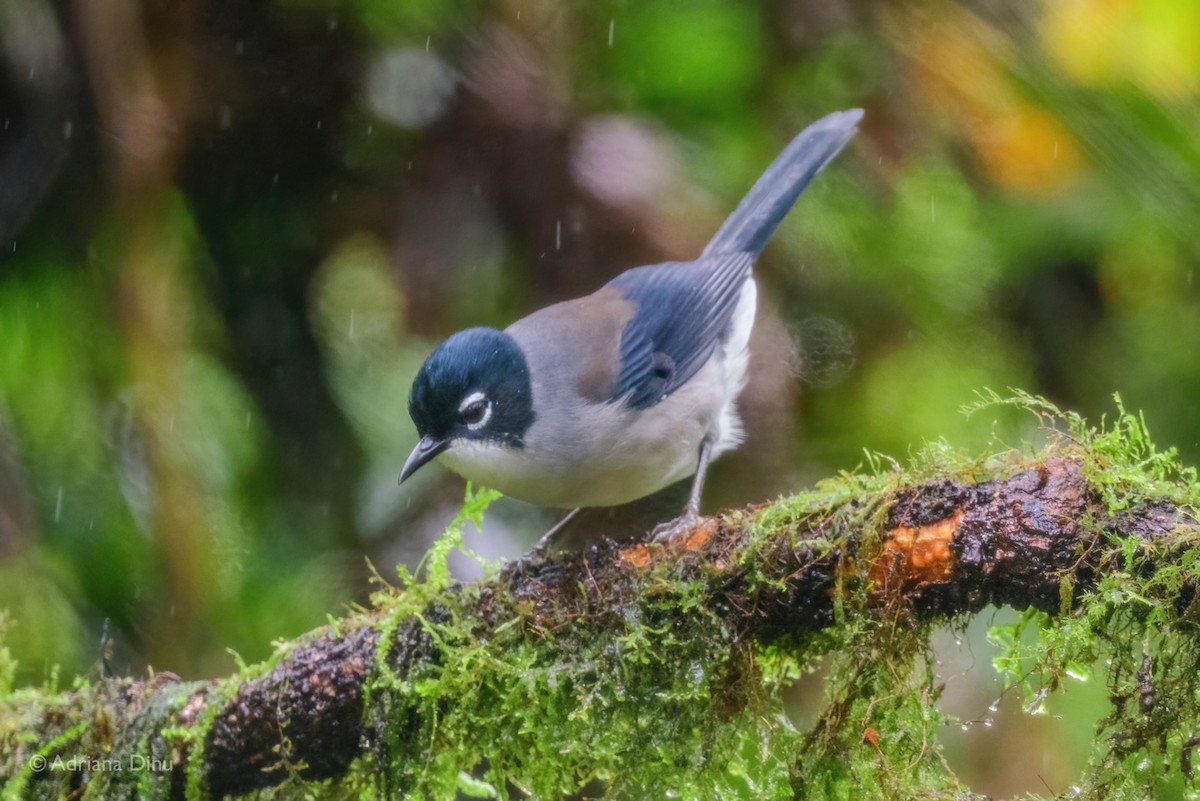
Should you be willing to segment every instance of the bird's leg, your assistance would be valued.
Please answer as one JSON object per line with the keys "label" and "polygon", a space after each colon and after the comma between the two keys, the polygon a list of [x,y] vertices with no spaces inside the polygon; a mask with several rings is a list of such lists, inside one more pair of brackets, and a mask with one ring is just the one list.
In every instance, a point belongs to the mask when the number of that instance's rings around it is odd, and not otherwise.
{"label": "bird's leg", "polygon": [[554,541],[567,525],[571,521],[581,512],[581,507],[576,507],[538,539],[525,559],[539,559],[547,555]]}
{"label": "bird's leg", "polygon": [[707,439],[701,443],[697,468],[690,493],[682,514],[674,520],[661,524],[654,529],[652,537],[653,541],[659,543],[670,542],[683,533],[693,529],[698,520],[702,493],[710,458],[711,446]]}
{"label": "bird's leg", "polygon": [[694,518],[699,516],[701,497],[709,463],[711,448],[709,441],[705,440],[701,445],[697,469],[688,500],[685,506],[683,516]]}

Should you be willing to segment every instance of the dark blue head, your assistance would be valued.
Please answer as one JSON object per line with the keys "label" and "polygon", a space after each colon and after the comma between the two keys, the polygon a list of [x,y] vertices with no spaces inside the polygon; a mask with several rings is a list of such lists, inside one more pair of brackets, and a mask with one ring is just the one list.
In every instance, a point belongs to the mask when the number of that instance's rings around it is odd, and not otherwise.
{"label": "dark blue head", "polygon": [[533,422],[532,396],[528,368],[524,355],[511,335],[494,329],[480,327],[465,330],[450,337],[432,353],[418,372],[410,391],[409,412],[422,438],[405,464],[400,478],[401,482],[457,440],[485,440],[521,448],[526,433]]}

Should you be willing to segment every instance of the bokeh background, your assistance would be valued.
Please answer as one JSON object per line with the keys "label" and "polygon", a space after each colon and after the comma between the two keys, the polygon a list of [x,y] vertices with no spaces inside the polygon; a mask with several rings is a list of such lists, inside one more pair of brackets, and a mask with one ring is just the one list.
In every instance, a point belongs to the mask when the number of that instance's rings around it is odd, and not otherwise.
{"label": "bokeh background", "polygon": [[[958,411],[981,387],[1028,389],[1099,420],[1117,391],[1187,463],[1200,457],[1200,101],[1200,5],[1191,0],[887,1],[846,0],[691,0],[687,2],[394,0],[0,0],[0,610],[22,684],[96,670],[105,626],[112,670],[169,669],[191,679],[218,675],[366,599],[373,565],[386,579],[397,562],[413,563],[457,507],[463,483],[436,467],[398,488],[395,475],[416,438],[407,415],[407,388],[422,359],[442,337],[470,324],[504,325],[538,306],[590,291],[627,266],[693,256],[777,151],[804,125],[829,111],[860,105],[867,113],[860,135],[804,196],[764,255],[752,384],[743,399],[750,441],[713,469],[709,508],[762,500],[864,462],[864,449],[903,458],[932,439],[973,451],[1030,438],[1032,422],[999,410],[967,417]],[[1031,719],[995,683],[982,618],[940,638],[947,708],[966,722],[942,732],[952,766],[979,791],[1065,791],[1087,750],[1104,694],[1101,680],[1051,700],[1049,715]],[[544,511],[504,501],[472,545],[491,554],[516,554],[554,519]]]}

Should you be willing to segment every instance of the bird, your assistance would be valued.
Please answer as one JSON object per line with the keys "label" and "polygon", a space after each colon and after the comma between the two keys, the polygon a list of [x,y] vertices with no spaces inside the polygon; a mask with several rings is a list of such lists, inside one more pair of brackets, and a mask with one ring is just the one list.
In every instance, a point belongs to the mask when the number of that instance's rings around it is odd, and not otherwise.
{"label": "bird", "polygon": [[852,109],[828,114],[801,131],[772,162],[694,261],[631,267],[589,295],[546,306],[502,329],[476,326],[453,334],[435,349],[417,372],[409,396],[409,412],[420,438],[399,473],[400,484],[435,459],[473,483],[540,506],[573,510],[535,544],[534,553],[546,550],[558,532],[581,508],[615,506],[639,499],[691,476],[691,489],[681,516],[654,529],[653,540],[670,543],[697,523],[705,478],[711,460],[737,447],[744,437],[736,401],[746,382],[749,340],[758,300],[753,265],[777,227],[812,180],[855,135],[863,110]]}

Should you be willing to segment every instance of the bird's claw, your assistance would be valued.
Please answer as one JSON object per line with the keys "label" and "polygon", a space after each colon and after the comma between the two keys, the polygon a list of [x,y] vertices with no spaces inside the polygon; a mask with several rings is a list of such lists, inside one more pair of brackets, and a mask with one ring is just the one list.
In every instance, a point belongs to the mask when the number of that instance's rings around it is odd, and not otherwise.
{"label": "bird's claw", "polygon": [[536,547],[523,555],[505,562],[501,568],[500,573],[501,577],[518,577],[529,573],[544,563],[549,553],[548,549]]}
{"label": "bird's claw", "polygon": [[658,544],[668,545],[676,543],[691,533],[702,520],[701,516],[696,512],[689,510],[672,520],[660,524],[652,530],[651,541]]}

